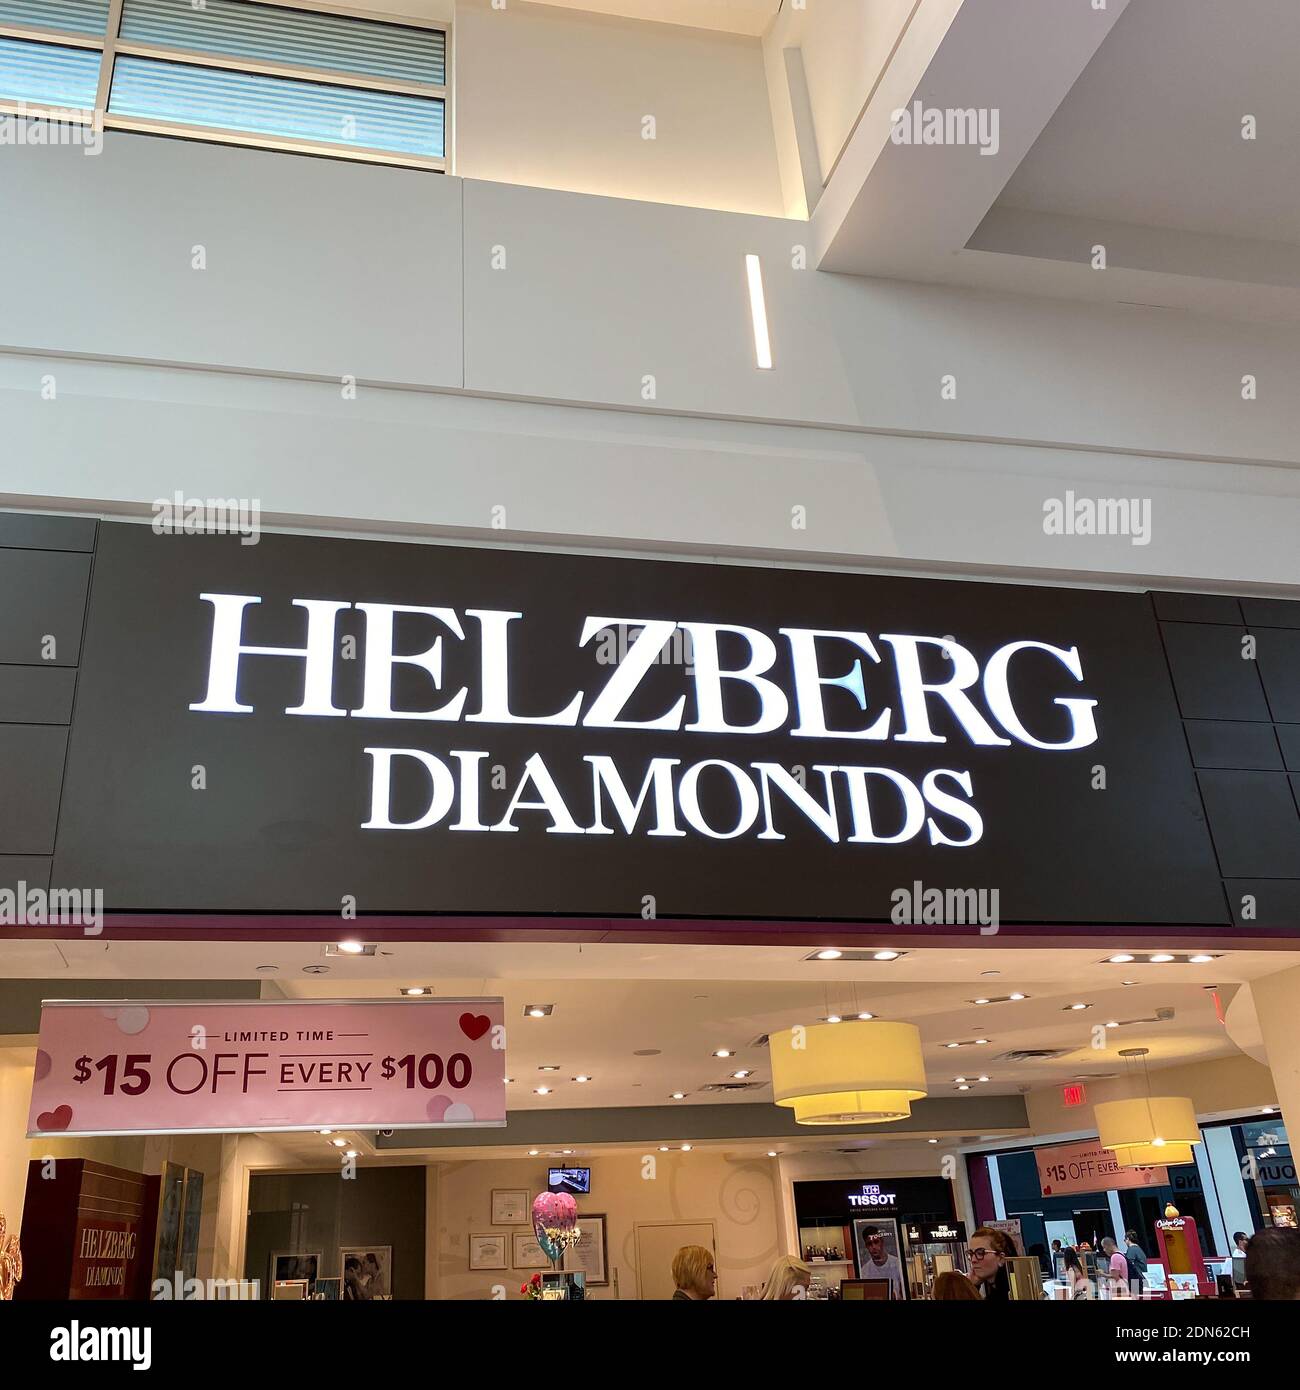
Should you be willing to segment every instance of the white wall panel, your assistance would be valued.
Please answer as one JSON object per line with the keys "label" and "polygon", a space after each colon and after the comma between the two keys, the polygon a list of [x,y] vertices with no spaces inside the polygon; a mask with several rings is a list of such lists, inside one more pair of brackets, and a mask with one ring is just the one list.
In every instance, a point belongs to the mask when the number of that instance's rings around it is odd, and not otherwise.
{"label": "white wall panel", "polygon": [[[98,157],[73,146],[0,148],[0,213],[9,229],[26,228],[21,260],[10,255],[0,305],[0,345],[278,371],[360,376],[459,387],[461,378],[460,184],[428,172],[110,132]],[[206,270],[192,269],[196,246],[204,248]]]}
{"label": "white wall panel", "polygon": [[[0,504],[146,514],[152,499],[174,495],[253,498],[278,523],[339,531],[703,554],[749,559],[1140,584],[1293,586],[1300,582],[1300,472],[1286,469],[671,417],[370,388],[348,403],[329,384],[0,355],[0,415],[7,427],[0,461]],[[1073,487],[1082,496],[1146,497],[1151,503],[1150,541],[1044,534],[1043,503]],[[41,377],[55,369],[58,399],[41,399]]]}

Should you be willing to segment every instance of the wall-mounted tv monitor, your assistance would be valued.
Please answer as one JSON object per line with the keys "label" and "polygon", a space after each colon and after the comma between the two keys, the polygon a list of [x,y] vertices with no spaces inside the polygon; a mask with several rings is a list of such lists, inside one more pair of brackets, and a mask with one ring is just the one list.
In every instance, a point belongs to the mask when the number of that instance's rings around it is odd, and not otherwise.
{"label": "wall-mounted tv monitor", "polygon": [[548,1170],[548,1189],[552,1192],[563,1192],[575,1196],[588,1195],[590,1191],[590,1167],[557,1168],[553,1167]]}

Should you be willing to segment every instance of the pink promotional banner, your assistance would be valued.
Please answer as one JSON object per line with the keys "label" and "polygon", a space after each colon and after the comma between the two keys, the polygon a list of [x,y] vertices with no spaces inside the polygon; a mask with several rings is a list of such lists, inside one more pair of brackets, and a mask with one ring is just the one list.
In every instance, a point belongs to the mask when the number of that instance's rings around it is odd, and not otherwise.
{"label": "pink promotional banner", "polygon": [[1103,1148],[1096,1139],[1036,1149],[1035,1153],[1042,1196],[1048,1196],[1169,1185],[1168,1167],[1124,1167],[1119,1164],[1113,1152]]}
{"label": "pink promotional banner", "polygon": [[499,997],[457,1000],[176,1002],[43,1001],[28,1136],[211,1132],[262,1132],[331,1128],[457,1128],[506,1125],[504,1001]]}

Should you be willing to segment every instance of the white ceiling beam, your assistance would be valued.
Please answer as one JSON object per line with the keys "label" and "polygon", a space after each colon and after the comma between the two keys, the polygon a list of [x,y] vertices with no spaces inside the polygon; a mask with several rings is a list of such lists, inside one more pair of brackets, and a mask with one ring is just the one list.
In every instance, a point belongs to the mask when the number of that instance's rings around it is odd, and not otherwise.
{"label": "white ceiling beam", "polygon": [[[943,279],[950,259],[962,250],[1075,81],[1120,18],[1130,0],[919,0],[889,64],[870,96],[810,219],[815,262],[823,270],[905,279]],[[987,154],[971,144],[898,144],[891,138],[895,110],[912,110],[919,101],[923,110],[986,112],[984,134],[996,134],[996,152]]]}

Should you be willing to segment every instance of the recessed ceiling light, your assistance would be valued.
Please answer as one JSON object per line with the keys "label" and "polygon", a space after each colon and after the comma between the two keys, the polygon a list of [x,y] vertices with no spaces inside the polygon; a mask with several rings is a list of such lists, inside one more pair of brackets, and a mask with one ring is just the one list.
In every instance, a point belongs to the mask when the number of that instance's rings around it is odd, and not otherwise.
{"label": "recessed ceiling light", "polygon": [[1119,1021],[1108,1021],[1105,1025],[1106,1028],[1114,1028],[1120,1026]]}
{"label": "recessed ceiling light", "polygon": [[999,970],[993,969],[995,970],[987,970],[980,972],[981,977],[986,977],[999,976],[1002,972]]}
{"label": "recessed ceiling light", "polygon": [[1013,993],[1008,996],[1011,1001],[1021,1001],[1025,1000],[1027,996],[1022,993]]}
{"label": "recessed ceiling light", "polygon": [[729,1058],[734,1055],[733,1050],[724,1048],[716,1050],[712,1054],[713,1057],[721,1059]]}
{"label": "recessed ceiling light", "polygon": [[1131,963],[1134,959],[1134,955],[1127,953],[1122,953],[1107,957],[1108,963]]}
{"label": "recessed ceiling light", "polygon": [[666,1145],[662,1145],[658,1147],[660,1152],[668,1152],[670,1147]]}
{"label": "recessed ceiling light", "polygon": [[874,953],[872,958],[877,961],[892,961],[899,958],[900,952],[892,950],[882,950]]}
{"label": "recessed ceiling light", "polygon": [[561,1069],[558,1065],[548,1064],[543,1065],[539,1065],[537,1069],[540,1071],[549,1072],[557,1072]]}
{"label": "recessed ceiling light", "polygon": [[1197,964],[1210,963],[1216,958],[1212,955],[1203,953],[1192,954],[1189,958],[1189,963]]}
{"label": "recessed ceiling light", "polygon": [[573,1081],[580,1084],[590,1082],[591,1077],[585,1074],[581,1074],[572,1078]]}
{"label": "recessed ceiling light", "polygon": [[344,1157],[350,1159],[358,1158],[358,1152],[354,1149],[348,1149],[345,1153]]}
{"label": "recessed ceiling light", "polygon": [[416,986],[412,987],[405,987],[400,990],[401,994],[408,997],[417,997],[425,995],[431,992],[429,987],[421,986]]}
{"label": "recessed ceiling light", "polygon": [[554,1004],[526,1004],[524,1007],[524,1016],[532,1018],[538,1018],[550,1016],[554,1008]]}
{"label": "recessed ceiling light", "polygon": [[1092,1006],[1090,1004],[1081,1002],[1075,1002],[1068,1006],[1063,1006],[1063,1011],[1077,1011],[1084,1010]]}
{"label": "recessed ceiling light", "polygon": [[562,1156],[570,1156],[575,1152],[571,1149],[562,1149]]}
{"label": "recessed ceiling light", "polygon": [[974,1040],[976,1045],[987,1045],[989,1041],[987,1038],[978,1038]]}
{"label": "recessed ceiling light", "polygon": [[323,1136],[329,1136],[333,1133],[332,1129],[327,1128],[323,1128],[318,1131],[319,1134]]}
{"label": "recessed ceiling light", "polygon": [[330,1141],[333,1146],[340,1148],[346,1147],[346,1143],[347,1141],[340,1138],[337,1138]]}
{"label": "recessed ceiling light", "polygon": [[961,1091],[966,1091],[970,1089],[969,1084],[962,1084],[957,1086],[957,1089]]}
{"label": "recessed ceiling light", "polygon": [[692,1145],[688,1144],[684,1144],[680,1147],[682,1152],[688,1152],[692,1151]]}
{"label": "recessed ceiling light", "polygon": [[859,1021],[869,1021],[874,1019],[875,1015],[870,1012],[863,1011],[856,1016]]}
{"label": "recessed ceiling light", "polygon": [[670,1098],[676,1100],[680,1100],[685,1098],[685,1093],[679,1092],[680,1091],[671,1093]]}
{"label": "recessed ceiling light", "polygon": [[815,953],[815,959],[825,961],[840,959],[843,953],[840,949],[828,948]]}
{"label": "recessed ceiling light", "polygon": [[540,1151],[536,1149],[532,1149],[528,1151],[528,1156],[538,1156]]}
{"label": "recessed ceiling light", "polygon": [[747,1069],[743,1069],[731,1073],[732,1079],[739,1080],[743,1080],[752,1075],[752,1071]]}
{"label": "recessed ceiling light", "polygon": [[841,1015],[833,1014],[826,1017],[825,1022],[832,1024],[837,1024],[842,1021]]}
{"label": "recessed ceiling light", "polygon": [[1139,982],[1135,980],[1124,980],[1121,982],[1123,986],[1136,986]]}
{"label": "recessed ceiling light", "polygon": [[276,973],[279,967],[272,964],[264,964],[256,967],[258,972],[267,973]]}
{"label": "recessed ceiling light", "polygon": [[991,1001],[987,998],[978,998],[971,1001],[974,1005],[986,1005]]}
{"label": "recessed ceiling light", "polygon": [[777,1151],[768,1151],[766,1155],[770,1158],[776,1157],[778,1156]]}
{"label": "recessed ceiling light", "polygon": [[1152,963],[1168,963],[1174,961],[1175,957],[1169,953],[1157,953],[1151,955],[1148,960]]}
{"label": "recessed ceiling light", "polygon": [[960,1044],[956,1042],[951,1042],[945,1045],[948,1049],[952,1049],[956,1048],[960,1046]]}
{"label": "recessed ceiling light", "polygon": [[1263,1113],[1268,1114],[1272,1114],[1276,1113],[1277,1108],[1273,1106],[1263,1106]]}
{"label": "recessed ceiling light", "polygon": [[545,1086],[541,1086],[534,1089],[534,1094],[544,1096],[551,1093],[551,1088]]}
{"label": "recessed ceiling light", "polygon": [[926,1141],[930,1144],[936,1144],[939,1142],[937,1138],[930,1138]]}
{"label": "recessed ceiling light", "polygon": [[338,942],[338,950],[345,954],[354,955],[358,955],[363,953],[365,949],[364,943],[354,939],[348,939]]}
{"label": "recessed ceiling light", "polygon": [[989,1082],[990,1078],[986,1075],[981,1075],[977,1077],[977,1081],[983,1083]]}
{"label": "recessed ceiling light", "polygon": [[964,1076],[954,1077],[954,1082],[959,1083],[965,1082],[967,1078]]}
{"label": "recessed ceiling light", "polygon": [[512,1084],[515,1079],[511,1077],[507,1076],[504,1080],[506,1084]]}

